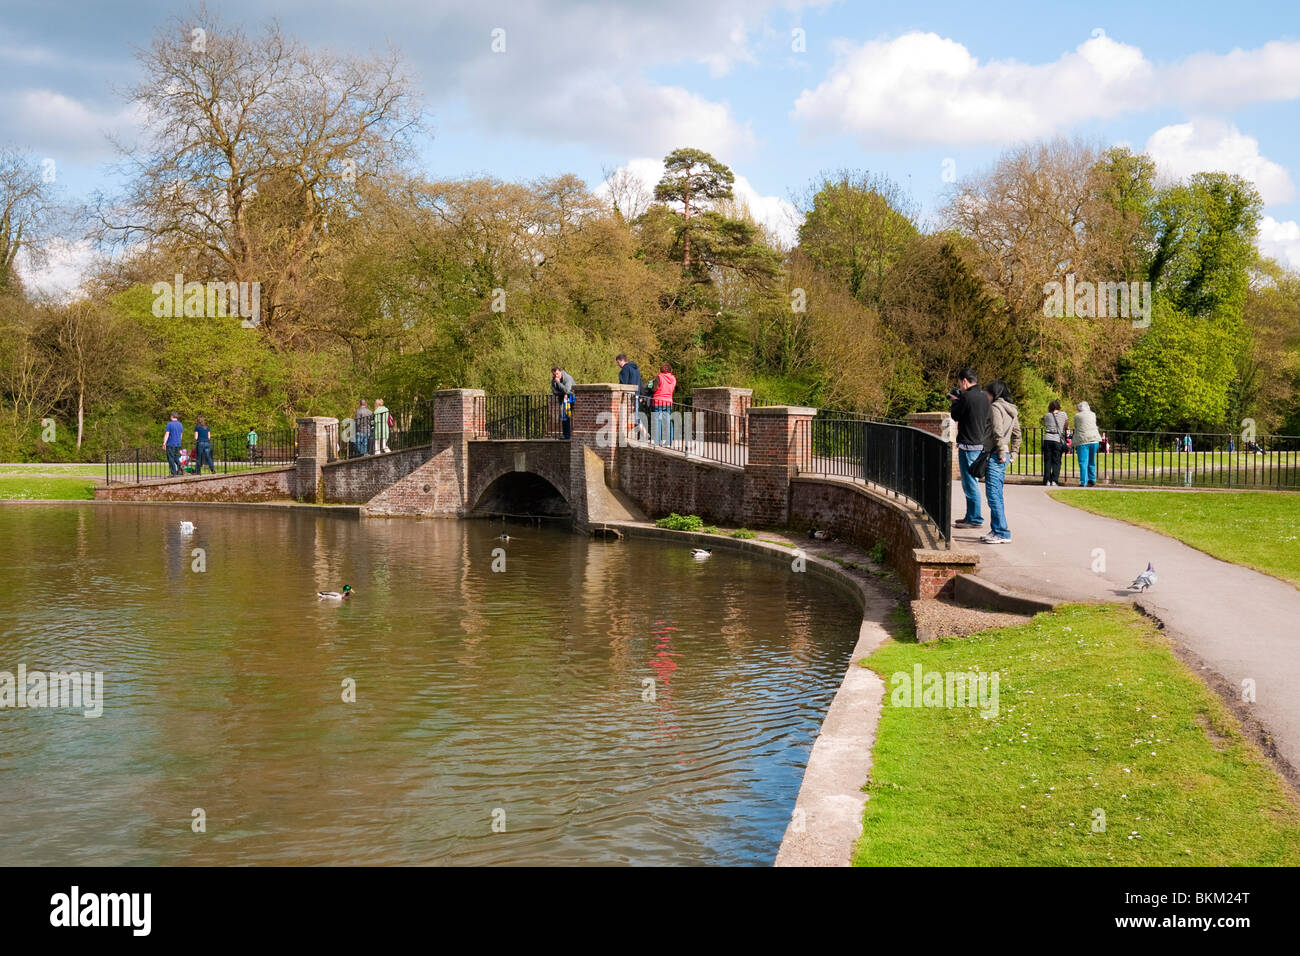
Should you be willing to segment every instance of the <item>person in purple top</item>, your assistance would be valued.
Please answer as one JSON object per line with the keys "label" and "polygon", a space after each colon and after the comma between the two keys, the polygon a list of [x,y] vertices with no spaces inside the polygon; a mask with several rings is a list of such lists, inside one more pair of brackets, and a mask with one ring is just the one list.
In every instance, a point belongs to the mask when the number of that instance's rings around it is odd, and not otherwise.
{"label": "person in purple top", "polygon": [[179,420],[177,412],[173,411],[169,413],[170,419],[165,428],[165,439],[164,446],[171,475],[176,476],[182,473],[179,460],[183,437],[183,426]]}

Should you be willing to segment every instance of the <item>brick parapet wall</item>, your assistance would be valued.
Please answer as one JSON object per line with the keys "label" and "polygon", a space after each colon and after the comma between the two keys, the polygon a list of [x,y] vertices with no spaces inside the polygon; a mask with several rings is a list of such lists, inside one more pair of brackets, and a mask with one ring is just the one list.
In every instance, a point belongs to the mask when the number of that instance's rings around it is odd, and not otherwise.
{"label": "brick parapet wall", "polygon": [[906,584],[913,598],[930,598],[950,595],[956,574],[973,572],[978,564],[978,554],[944,549],[931,522],[923,513],[858,483],[835,478],[795,478],[791,484],[790,526],[800,530],[816,527],[865,549],[874,548],[877,542],[883,542],[886,559]]}
{"label": "brick parapet wall", "polygon": [[226,475],[209,475],[131,484],[112,484],[94,488],[94,500],[125,501],[261,502],[290,500],[295,497],[298,470],[295,465],[282,468]]}

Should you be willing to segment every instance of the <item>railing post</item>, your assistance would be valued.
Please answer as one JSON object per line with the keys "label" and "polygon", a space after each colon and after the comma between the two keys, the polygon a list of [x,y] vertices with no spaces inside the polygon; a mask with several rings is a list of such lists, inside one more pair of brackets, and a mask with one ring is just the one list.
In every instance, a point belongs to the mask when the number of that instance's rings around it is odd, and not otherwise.
{"label": "railing post", "polygon": [[789,522],[790,480],[798,473],[801,453],[811,442],[811,423],[816,413],[814,408],[783,406],[751,407],[747,411],[748,456],[744,474],[742,513],[746,522],[759,526],[781,526]]}
{"label": "railing post", "polygon": [[135,453],[136,464],[135,471],[135,483],[140,484],[140,450],[137,446]]}

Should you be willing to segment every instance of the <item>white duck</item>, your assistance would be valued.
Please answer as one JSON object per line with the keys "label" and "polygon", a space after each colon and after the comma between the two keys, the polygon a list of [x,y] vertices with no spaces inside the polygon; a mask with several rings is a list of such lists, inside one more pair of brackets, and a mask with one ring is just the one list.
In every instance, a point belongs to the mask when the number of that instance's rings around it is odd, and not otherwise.
{"label": "white duck", "polygon": [[690,551],[695,560],[707,560],[711,555],[711,549],[694,548]]}
{"label": "white duck", "polygon": [[191,534],[195,531],[195,527],[193,523],[189,521],[182,521],[180,524],[180,532],[183,534]]}

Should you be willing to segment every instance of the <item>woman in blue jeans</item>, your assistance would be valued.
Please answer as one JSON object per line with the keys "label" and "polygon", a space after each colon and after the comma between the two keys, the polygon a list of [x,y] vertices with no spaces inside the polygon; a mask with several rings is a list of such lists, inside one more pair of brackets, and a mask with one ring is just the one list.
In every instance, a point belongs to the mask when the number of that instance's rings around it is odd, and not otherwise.
{"label": "woman in blue jeans", "polygon": [[1077,450],[1079,465],[1079,478],[1081,487],[1095,486],[1097,482],[1097,452],[1100,441],[1100,436],[1095,415],[1086,401],[1080,401],[1074,419],[1074,443]]}
{"label": "woman in blue jeans", "polygon": [[991,431],[988,450],[989,454],[985,481],[986,495],[990,513],[990,532],[979,540],[987,544],[1003,544],[1012,541],[1006,516],[1004,497],[1004,478],[1007,467],[1019,452],[1022,438],[1017,408],[1010,400],[1010,394],[1004,382],[994,380],[986,388],[991,401]]}
{"label": "woman in blue jeans", "polygon": [[205,463],[209,468],[211,473],[215,474],[210,431],[203,416],[198,416],[194,435],[197,465],[195,473],[201,474]]}

